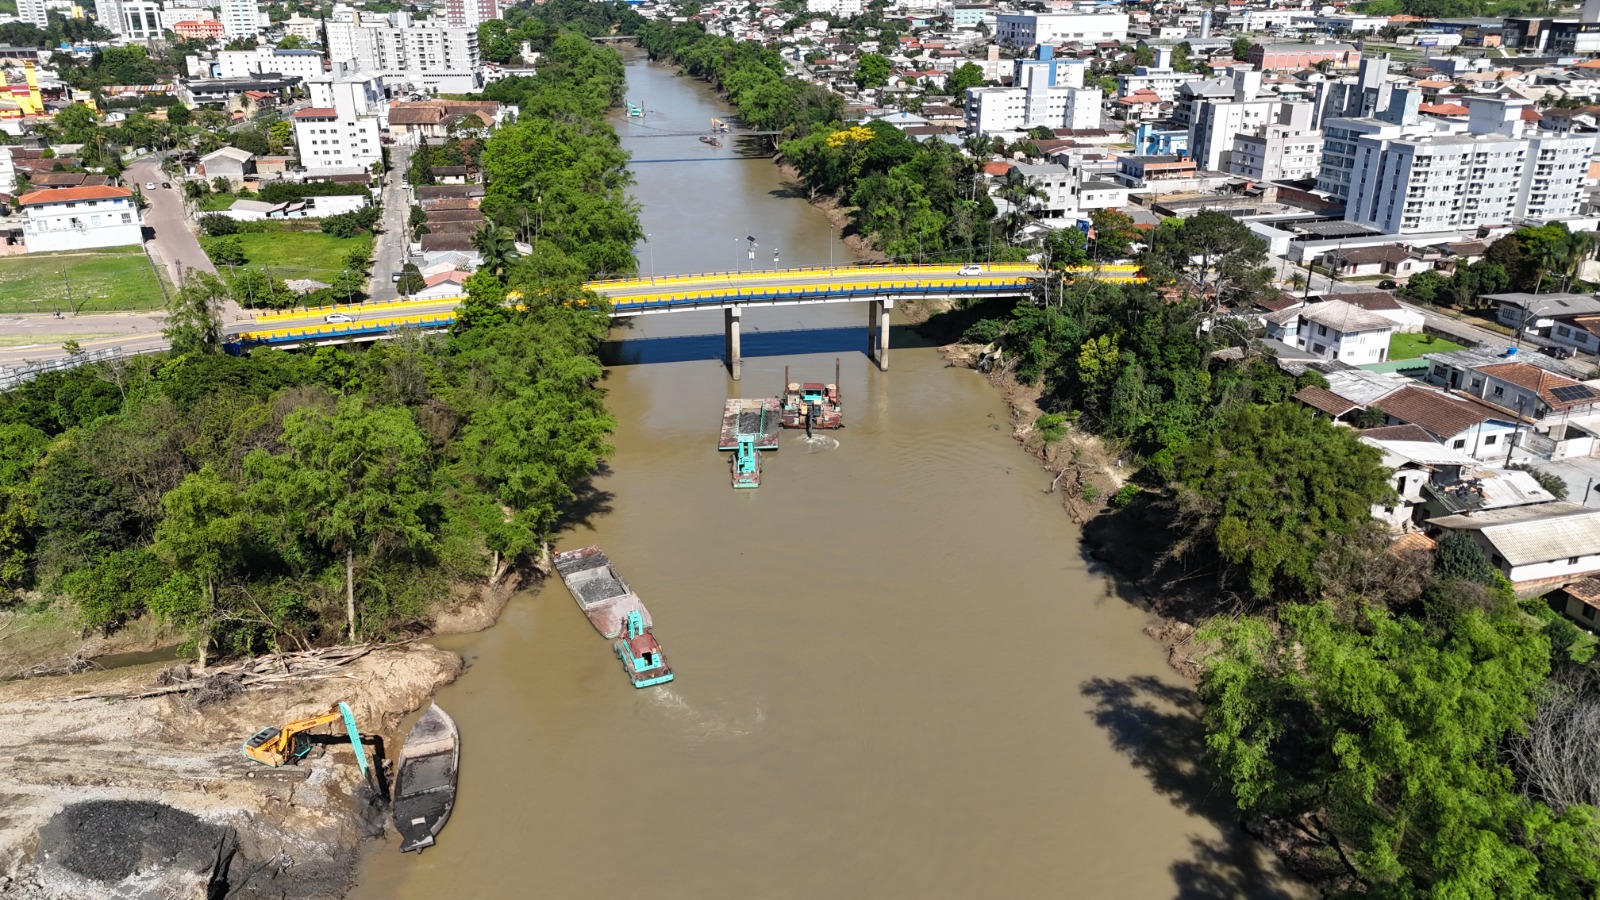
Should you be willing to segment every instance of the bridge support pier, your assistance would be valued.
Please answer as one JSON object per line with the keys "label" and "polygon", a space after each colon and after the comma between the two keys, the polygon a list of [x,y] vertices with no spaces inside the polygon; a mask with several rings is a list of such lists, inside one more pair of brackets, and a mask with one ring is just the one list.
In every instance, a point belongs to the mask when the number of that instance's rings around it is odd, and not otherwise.
{"label": "bridge support pier", "polygon": [[738,381],[741,376],[741,336],[740,332],[742,312],[742,308],[737,306],[725,307],[725,359],[733,380]]}
{"label": "bridge support pier", "polygon": [[890,313],[894,307],[894,299],[869,300],[868,345],[868,357],[877,362],[881,371],[888,371],[888,358],[887,354],[890,338]]}

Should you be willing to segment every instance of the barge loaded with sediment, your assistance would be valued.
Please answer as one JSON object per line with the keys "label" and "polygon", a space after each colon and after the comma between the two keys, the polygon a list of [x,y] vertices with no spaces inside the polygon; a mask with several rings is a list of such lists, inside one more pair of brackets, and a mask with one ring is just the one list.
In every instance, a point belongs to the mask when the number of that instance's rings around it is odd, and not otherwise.
{"label": "barge loaded with sediment", "polygon": [[779,401],[775,398],[761,399],[726,399],[718,445],[720,451],[735,451],[739,449],[741,435],[752,436],[754,451],[777,450],[780,430],[780,416]]}
{"label": "barge loaded with sediment", "polygon": [[793,383],[788,381],[788,367],[785,367],[785,389],[781,402],[781,422],[783,427],[799,429],[804,428],[808,434],[814,429],[835,429],[843,427],[839,382],[839,362],[836,358],[836,377],[834,383]]}
{"label": "barge loaded with sediment", "polygon": [[394,822],[402,838],[401,852],[419,851],[434,844],[436,837],[448,820],[454,805],[459,765],[459,732],[452,718],[436,705],[430,705],[409,732],[399,757],[393,807]]}
{"label": "barge loaded with sediment", "polygon": [[581,609],[598,632],[609,640],[621,636],[630,613],[638,611],[646,628],[653,624],[649,613],[640,599],[614,569],[606,555],[596,545],[555,554],[554,566]]}

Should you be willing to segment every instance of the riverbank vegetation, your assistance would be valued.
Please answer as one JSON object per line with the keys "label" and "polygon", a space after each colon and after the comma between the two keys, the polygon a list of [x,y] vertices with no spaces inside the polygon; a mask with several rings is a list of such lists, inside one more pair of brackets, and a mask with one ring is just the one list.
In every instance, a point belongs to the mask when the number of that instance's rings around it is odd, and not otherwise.
{"label": "riverbank vegetation", "polygon": [[997,349],[1015,377],[1039,385],[1056,441],[1071,429],[1097,436],[1138,466],[1132,485],[1087,532],[1100,553],[1140,579],[1158,610],[1200,627],[1182,657],[1196,660],[1209,751],[1244,818],[1329,893],[1405,897],[1587,897],[1600,888],[1600,776],[1549,765],[1600,712],[1600,700],[1571,686],[1593,683],[1586,641],[1540,601],[1521,602],[1468,537],[1447,537],[1434,552],[1394,552],[1370,511],[1393,497],[1378,451],[1290,398],[1301,386],[1324,383],[1314,371],[1291,377],[1260,349],[1253,330],[1221,309],[1268,291],[1264,248],[1243,226],[1219,213],[1159,225],[1139,257],[1148,285],[1063,281],[1046,300],[963,310],[969,340]]}
{"label": "riverbank vegetation", "polygon": [[532,244],[532,253],[518,255],[509,239],[495,241],[497,255],[473,279],[455,333],[446,339],[403,336],[362,349],[260,350],[244,357],[223,354],[219,307],[233,285],[195,272],[170,303],[167,331],[173,351],[43,374],[0,396],[0,583],[13,605],[30,598],[61,599],[87,629],[111,630],[138,616],[159,616],[187,637],[187,648],[201,658],[404,634],[421,628],[464,587],[500,584],[512,569],[535,558],[557,524],[611,448],[596,350],[609,325],[602,304],[584,297],[577,286],[594,272],[623,270],[638,220],[624,197],[625,159],[602,117],[622,87],[617,54],[568,35],[552,38],[538,76],[495,87],[522,100],[520,120],[490,138],[481,156],[491,182],[485,207],[497,226]]}

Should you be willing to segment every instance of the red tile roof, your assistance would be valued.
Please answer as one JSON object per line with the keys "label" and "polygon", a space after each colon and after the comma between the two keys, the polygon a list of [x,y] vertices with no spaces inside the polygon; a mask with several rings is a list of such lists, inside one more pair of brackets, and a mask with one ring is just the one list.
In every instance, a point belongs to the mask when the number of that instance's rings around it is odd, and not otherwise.
{"label": "red tile roof", "polygon": [[1404,423],[1415,424],[1439,439],[1450,438],[1499,415],[1487,407],[1454,396],[1409,385],[1384,397],[1374,405]]}
{"label": "red tile roof", "polygon": [[1361,408],[1360,406],[1326,389],[1311,384],[1295,394],[1295,398],[1312,407],[1331,416],[1336,417]]}
{"label": "red tile roof", "polygon": [[1457,116],[1470,114],[1470,110],[1463,105],[1450,103],[1438,103],[1434,104],[1421,104],[1418,108],[1419,112],[1427,114]]}
{"label": "red tile roof", "polygon": [[35,203],[55,203],[107,199],[129,198],[132,192],[127,188],[108,186],[83,186],[79,187],[58,188],[31,192],[21,196],[18,201],[20,205],[25,206]]}
{"label": "red tile roof", "polygon": [[1552,393],[1554,389],[1565,387],[1584,387],[1581,383],[1526,363],[1512,362],[1479,367],[1475,370],[1536,393],[1545,404],[1555,409],[1563,409],[1579,403],[1594,403],[1600,396],[1591,390],[1589,396],[1567,401],[1557,399]]}
{"label": "red tile roof", "polygon": [[[1430,433],[1415,425],[1403,424],[1363,430],[1360,435],[1377,440],[1416,442],[1438,442]],[[1381,399],[1377,405],[1381,405]]]}
{"label": "red tile roof", "polygon": [[293,115],[294,118],[335,118],[338,112],[333,108],[312,108],[308,107],[296,111]]}

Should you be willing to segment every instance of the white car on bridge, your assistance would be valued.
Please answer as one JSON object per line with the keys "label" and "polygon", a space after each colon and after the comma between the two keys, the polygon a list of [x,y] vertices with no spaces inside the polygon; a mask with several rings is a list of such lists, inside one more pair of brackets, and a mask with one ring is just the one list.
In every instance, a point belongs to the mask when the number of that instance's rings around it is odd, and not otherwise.
{"label": "white car on bridge", "polygon": [[976,264],[969,264],[961,267],[958,272],[958,275],[965,276],[970,276],[981,275],[985,272],[983,266]]}

